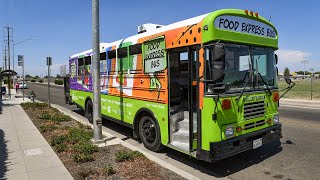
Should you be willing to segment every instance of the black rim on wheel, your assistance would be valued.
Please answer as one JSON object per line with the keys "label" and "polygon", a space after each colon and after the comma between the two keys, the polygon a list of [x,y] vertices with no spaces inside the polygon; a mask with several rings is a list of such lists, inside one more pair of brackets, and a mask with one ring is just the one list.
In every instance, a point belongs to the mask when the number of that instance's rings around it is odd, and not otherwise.
{"label": "black rim on wheel", "polygon": [[142,127],[142,134],[144,139],[149,143],[153,143],[155,141],[156,137],[156,131],[154,122],[149,118],[148,118],[143,122]]}

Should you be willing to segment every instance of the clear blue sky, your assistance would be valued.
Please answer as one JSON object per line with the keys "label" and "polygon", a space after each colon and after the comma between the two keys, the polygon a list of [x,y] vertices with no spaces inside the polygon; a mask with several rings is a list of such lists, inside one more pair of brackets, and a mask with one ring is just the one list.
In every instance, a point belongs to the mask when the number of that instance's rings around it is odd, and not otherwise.
{"label": "clear blue sky", "polygon": [[[319,34],[320,29],[319,16],[319,12],[320,2],[315,0],[305,1],[276,0],[260,1],[249,1],[239,0],[235,1],[227,0],[209,0],[205,1],[183,0],[170,0],[154,1],[138,0],[132,1],[128,0],[118,1],[100,0],[100,36],[101,42],[111,42],[131,35],[136,34],[138,25],[146,23],[155,23],[164,25],[224,8],[236,8],[253,10],[268,19],[271,15],[271,21],[277,28],[279,35],[279,45],[280,49],[278,53],[280,57],[279,70],[283,72],[283,68],[287,66],[292,70],[301,70],[302,67],[300,62],[302,58],[307,58],[310,62],[307,68],[314,67],[316,71],[320,71],[320,54],[318,46],[320,41]],[[14,41],[18,42],[28,38],[34,39],[15,46],[15,54],[24,54],[26,63],[26,72],[33,75],[37,74],[40,75],[46,73],[45,57],[52,56],[55,65],[53,74],[59,73],[57,66],[66,64],[70,55],[92,48],[91,15],[91,0],[0,0],[0,26],[9,26],[14,28]],[[0,51],[0,65],[2,65],[3,51]],[[3,34],[0,38],[0,44],[3,49]]]}

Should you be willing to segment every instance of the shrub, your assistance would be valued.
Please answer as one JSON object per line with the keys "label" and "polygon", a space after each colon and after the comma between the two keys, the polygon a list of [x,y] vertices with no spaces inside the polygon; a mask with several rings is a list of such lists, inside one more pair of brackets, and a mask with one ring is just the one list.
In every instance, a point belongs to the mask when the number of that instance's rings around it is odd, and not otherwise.
{"label": "shrub", "polygon": [[56,151],[59,152],[63,152],[67,150],[67,145],[63,143],[59,144],[58,143],[55,147]]}
{"label": "shrub", "polygon": [[48,106],[48,104],[46,103],[39,103],[29,102],[25,102],[27,103],[22,103],[21,106],[26,109],[40,109],[47,108]]}
{"label": "shrub", "polygon": [[94,159],[92,155],[88,155],[84,154],[76,153],[77,154],[73,154],[72,157],[75,162],[82,163],[87,162],[94,161]]}
{"label": "shrub", "polygon": [[121,150],[119,151],[115,154],[116,158],[116,161],[120,162],[128,160],[131,160],[137,157],[143,156],[143,154],[138,151],[131,151],[125,150]]}
{"label": "shrub", "polygon": [[42,83],[44,82],[43,79],[38,79],[40,80],[37,82]]}
{"label": "shrub", "polygon": [[59,85],[63,85],[63,80],[59,79],[55,79],[55,84]]}
{"label": "shrub", "polygon": [[53,131],[53,130],[57,129],[57,126],[50,124],[46,125],[41,125],[40,127],[40,131],[43,132]]}
{"label": "shrub", "polygon": [[59,85],[63,85],[63,80],[60,80],[56,83]]}
{"label": "shrub", "polygon": [[70,121],[71,120],[70,116],[69,116],[62,114],[55,114],[51,116],[50,119],[51,120],[55,122],[59,122]]}
{"label": "shrub", "polygon": [[88,141],[93,137],[93,133],[91,129],[90,131],[83,129],[75,128],[71,128],[69,129],[68,130],[68,141],[73,144],[75,144],[81,141]]}
{"label": "shrub", "polygon": [[107,175],[111,175],[116,173],[116,172],[111,164],[108,164],[104,169],[104,170]]}
{"label": "shrub", "polygon": [[52,116],[48,113],[46,112],[44,113],[39,116],[38,117],[38,118],[43,119],[49,120],[51,117]]}
{"label": "shrub", "polygon": [[31,82],[36,82],[36,79],[31,79]]}
{"label": "shrub", "polygon": [[82,141],[79,142],[79,143],[73,146],[73,148],[74,152],[87,155],[91,154],[98,151],[98,147],[92,144],[90,143],[92,142],[86,141],[88,142]]}
{"label": "shrub", "polygon": [[64,143],[67,139],[68,138],[64,135],[59,135],[61,136],[56,136],[51,139],[50,144],[52,146],[56,146],[56,145]]}

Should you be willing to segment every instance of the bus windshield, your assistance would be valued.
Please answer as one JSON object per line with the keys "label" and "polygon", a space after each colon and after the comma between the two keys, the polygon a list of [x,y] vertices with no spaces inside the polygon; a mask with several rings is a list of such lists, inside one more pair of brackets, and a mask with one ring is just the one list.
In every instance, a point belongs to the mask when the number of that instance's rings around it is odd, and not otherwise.
{"label": "bus windshield", "polygon": [[[276,71],[275,61],[274,50],[270,48],[253,47],[242,45],[235,45],[230,44],[224,45],[225,53],[225,62],[224,77],[222,81],[217,83],[230,84],[231,86],[230,90],[227,93],[241,92],[245,87],[245,92],[246,91],[263,90],[277,88]],[[214,48],[206,48],[206,79],[210,81],[211,67],[213,58],[212,57],[214,53],[209,52]],[[207,80],[206,87],[212,82],[208,81]],[[210,88],[206,88],[206,92],[210,92]],[[245,86],[247,81],[246,88]]]}

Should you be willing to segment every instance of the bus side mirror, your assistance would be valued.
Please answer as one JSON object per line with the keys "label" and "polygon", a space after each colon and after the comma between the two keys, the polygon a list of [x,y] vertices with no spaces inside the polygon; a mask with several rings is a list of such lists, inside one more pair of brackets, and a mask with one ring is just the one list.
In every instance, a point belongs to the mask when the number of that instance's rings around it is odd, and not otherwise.
{"label": "bus side mirror", "polygon": [[292,81],[289,74],[286,74],[285,76],[285,80],[288,85],[291,85]]}
{"label": "bus side mirror", "polygon": [[278,64],[278,57],[276,53],[275,56],[275,63]]}
{"label": "bus side mirror", "polygon": [[225,60],[225,50],[223,45],[215,45],[214,47],[213,58],[214,56],[212,67],[212,78],[213,82],[222,82],[224,78]]}

